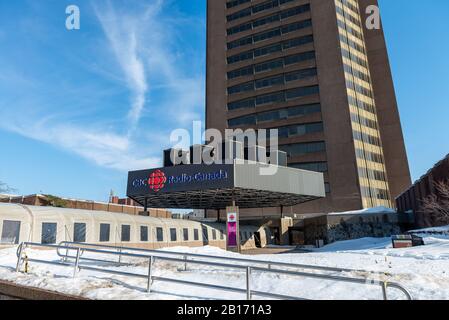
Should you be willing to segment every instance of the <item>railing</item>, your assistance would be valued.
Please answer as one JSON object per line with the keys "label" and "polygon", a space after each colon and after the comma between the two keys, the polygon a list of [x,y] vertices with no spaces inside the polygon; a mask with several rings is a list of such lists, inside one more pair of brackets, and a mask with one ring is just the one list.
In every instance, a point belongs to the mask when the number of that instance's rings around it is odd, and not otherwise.
{"label": "railing", "polygon": [[[75,258],[75,256],[70,256],[66,247],[74,246],[84,248],[101,248],[107,250],[113,250],[120,253],[124,251],[131,252],[143,252],[149,254],[164,255],[182,257],[186,263],[190,262],[189,258],[194,259],[221,260],[228,262],[240,262],[250,266],[258,266],[262,265],[267,267],[268,269],[277,268],[304,269],[330,272],[365,273],[382,275],[386,274],[379,272],[375,272],[357,269],[353,269],[332,267],[313,265],[288,263],[253,259],[249,259],[230,257],[217,256],[198,254],[170,251],[146,249],[118,246],[82,243],[64,241],[59,244],[65,247],[66,253],[61,253],[59,249],[57,249],[57,253],[60,257],[65,259],[70,258]],[[117,263],[114,261],[87,258],[81,258],[87,261],[98,262],[104,262]]]}
{"label": "railing", "polygon": [[[69,267],[73,267],[73,278],[82,270],[86,270],[137,278],[146,279],[147,283],[146,290],[150,294],[153,281],[167,282],[213,289],[246,294],[246,299],[250,300],[255,296],[268,297],[278,299],[289,299],[302,300],[302,298],[254,290],[251,289],[252,281],[252,273],[255,272],[304,277],[376,286],[381,287],[384,300],[388,300],[387,291],[388,288],[394,288],[400,290],[408,300],[412,300],[412,297],[408,290],[401,285],[397,283],[386,281],[370,280],[366,278],[355,278],[325,274],[302,272],[258,267],[247,265],[238,265],[226,263],[209,261],[187,260],[188,256],[230,261],[253,262],[269,264],[275,263],[269,261],[230,258],[192,254],[129,248],[129,249],[148,253],[144,254],[127,252],[122,251],[118,252],[107,250],[89,248],[88,246],[95,247],[103,247],[100,245],[81,244],[59,245],[54,245],[25,242],[19,245],[17,252],[18,259],[15,271],[19,272],[20,268],[24,261],[31,262],[54,265]],[[163,277],[153,275],[153,267],[156,260],[183,263],[186,270],[187,263],[192,264],[243,270],[246,272],[245,281],[246,279],[246,288],[238,288],[183,280]],[[117,256],[119,261],[118,264],[124,264],[121,260],[122,257],[138,258],[148,261],[148,269],[146,274],[142,274],[127,272],[95,267],[86,265],[81,265],[81,261],[91,261],[113,263],[117,264],[116,261],[88,258],[82,256],[85,252]],[[57,250],[57,254],[63,258],[62,261],[51,261],[36,259],[28,257],[23,257],[24,250],[30,247],[37,247]],[[277,263],[274,264],[295,268],[299,266],[311,268],[313,266],[282,263]],[[317,266],[318,270],[334,271],[339,270],[350,270],[348,269],[330,268]],[[166,255],[183,255],[183,258],[169,257]],[[77,255],[70,255],[69,251],[75,251]],[[62,255],[59,250],[66,250],[66,254]],[[73,263],[68,262],[69,259],[74,259]],[[105,246],[111,249],[116,248],[111,246]],[[128,250],[126,247],[121,249]]]}

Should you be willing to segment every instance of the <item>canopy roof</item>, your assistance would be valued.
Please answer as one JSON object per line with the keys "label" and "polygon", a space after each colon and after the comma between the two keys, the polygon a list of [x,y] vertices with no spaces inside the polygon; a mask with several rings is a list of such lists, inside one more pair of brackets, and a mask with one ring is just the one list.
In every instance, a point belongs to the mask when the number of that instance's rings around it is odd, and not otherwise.
{"label": "canopy roof", "polygon": [[[212,165],[201,164],[197,165],[184,165],[147,170],[129,172],[127,196],[144,205],[154,208],[205,209],[223,209],[234,204],[241,208],[259,208],[268,207],[291,206],[316,199],[324,197],[325,193],[323,174],[286,167],[245,161],[234,161],[234,164]],[[271,168],[273,174],[263,174]]]}

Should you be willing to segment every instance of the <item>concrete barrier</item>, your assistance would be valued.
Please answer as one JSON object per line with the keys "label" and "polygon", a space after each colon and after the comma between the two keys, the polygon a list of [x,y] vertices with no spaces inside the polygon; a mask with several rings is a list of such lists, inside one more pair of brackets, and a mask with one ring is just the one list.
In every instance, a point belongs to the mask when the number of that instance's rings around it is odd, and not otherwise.
{"label": "concrete barrier", "polygon": [[90,300],[82,297],[68,295],[61,293],[46,290],[38,288],[22,286],[11,282],[0,280],[0,300]]}

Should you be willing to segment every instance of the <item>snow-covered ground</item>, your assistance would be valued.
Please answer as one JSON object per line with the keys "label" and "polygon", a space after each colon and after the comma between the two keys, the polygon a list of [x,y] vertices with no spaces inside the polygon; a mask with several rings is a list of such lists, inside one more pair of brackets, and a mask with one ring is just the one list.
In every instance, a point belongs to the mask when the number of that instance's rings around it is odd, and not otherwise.
{"label": "snow-covered ground", "polygon": [[[244,258],[357,269],[387,273],[384,277],[392,281],[397,282],[409,289],[414,299],[449,299],[449,237],[425,237],[426,246],[392,250],[390,238],[379,239],[369,238],[335,243],[308,253],[299,253],[272,255],[244,256]],[[16,256],[16,248],[0,249],[0,279],[12,281],[24,285],[38,287],[96,299],[244,299],[245,295],[228,292],[157,281],[152,285],[152,293],[146,293],[146,280],[113,275],[83,270],[73,279],[73,268],[69,268],[32,263],[28,274],[15,272]],[[252,277],[254,290],[264,291],[310,299],[382,299],[382,294],[378,286],[345,283],[326,280],[284,275],[254,273]],[[155,266],[153,275],[234,287],[245,288],[245,272],[235,269],[190,265],[185,272],[180,265],[159,261]],[[192,248],[178,247],[165,250],[213,255],[239,257],[240,255],[212,247]],[[108,266],[119,270],[146,274],[148,265],[133,258],[134,265],[123,267]],[[27,255],[31,258],[54,260],[59,258],[54,251],[28,250]],[[389,289],[389,298],[402,299],[403,294],[395,289]],[[347,274],[343,275],[360,277],[361,273]]]}

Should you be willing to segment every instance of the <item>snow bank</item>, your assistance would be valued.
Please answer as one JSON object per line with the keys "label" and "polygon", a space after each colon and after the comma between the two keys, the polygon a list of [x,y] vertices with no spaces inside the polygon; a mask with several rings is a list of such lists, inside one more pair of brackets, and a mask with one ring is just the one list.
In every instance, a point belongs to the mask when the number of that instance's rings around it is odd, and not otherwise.
{"label": "snow bank", "polygon": [[[245,256],[243,258],[303,264],[308,264],[382,272],[391,281],[399,282],[409,289],[415,299],[449,299],[449,239],[429,238],[424,239],[429,245],[414,248],[392,249],[390,238],[377,239],[366,238],[335,243],[310,253],[293,253],[273,255]],[[244,294],[240,294],[156,281],[152,287],[152,293],[145,292],[146,280],[105,274],[83,270],[72,280],[73,269],[32,263],[29,274],[18,273],[14,271],[16,260],[16,248],[0,250],[0,278],[24,285],[33,286],[94,299],[124,299],[128,300],[141,299],[245,299]],[[378,287],[301,277],[253,272],[252,287],[256,290],[295,296],[308,299],[381,299],[383,295]],[[243,270],[195,265],[189,265],[187,271],[183,271],[182,266],[161,261],[155,265],[154,275],[191,281],[203,282],[240,288],[245,288],[245,274]],[[171,251],[222,256],[237,257],[242,256],[213,247],[190,248],[177,247],[164,250]],[[144,274],[148,271],[145,262],[132,258],[132,265],[124,267],[116,267],[117,270]],[[55,251],[30,250],[26,253],[31,257],[50,260],[58,260]],[[392,288],[388,293],[390,298],[402,299],[404,295]],[[346,276],[361,276],[360,272]]]}
{"label": "snow bank", "polygon": [[370,208],[366,209],[353,211],[339,212],[330,213],[327,215],[354,215],[373,214],[389,214],[396,213],[396,211],[390,208],[380,206],[378,207]]}

